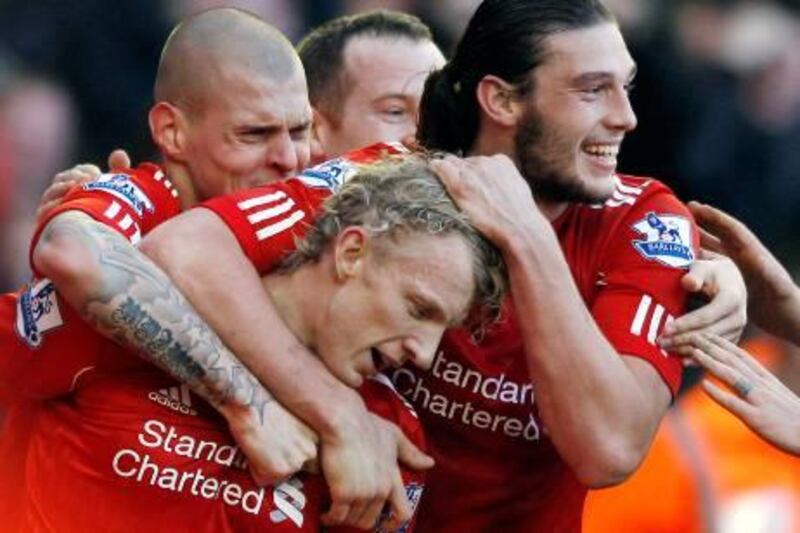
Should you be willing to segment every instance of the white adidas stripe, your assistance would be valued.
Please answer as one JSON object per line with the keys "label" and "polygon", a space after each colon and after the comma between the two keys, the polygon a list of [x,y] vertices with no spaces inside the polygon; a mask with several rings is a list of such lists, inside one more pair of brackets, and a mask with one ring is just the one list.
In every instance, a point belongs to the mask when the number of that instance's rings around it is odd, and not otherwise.
{"label": "white adidas stripe", "polygon": [[114,219],[118,215],[121,210],[121,206],[118,202],[114,201],[111,204],[104,213],[105,218]]}
{"label": "white adidas stripe", "polygon": [[638,307],[633,321],[631,325],[630,333],[637,335],[641,335],[643,325],[653,299],[648,295],[643,295]]}
{"label": "white adidas stripe", "polygon": [[255,197],[251,199],[240,202],[236,205],[242,210],[246,210],[280,200],[286,197],[286,194],[282,191],[277,191],[277,192],[261,196]]}
{"label": "white adidas stripe", "polygon": [[[647,326],[646,338],[648,343],[655,346],[660,331],[675,318],[671,315],[666,313],[666,309],[662,305],[658,304],[653,305],[653,301],[651,297],[646,294],[642,296],[630,328],[630,333],[637,336],[642,336],[646,324]],[[661,351],[664,356],[668,354],[662,349]],[[652,314],[649,313],[652,306]]]}
{"label": "white adidas stripe", "polygon": [[617,188],[621,192],[627,194],[631,194],[637,196],[641,195],[643,191],[641,188],[630,186],[623,184],[621,180],[616,176],[614,180]]}
{"label": "white adidas stripe", "polygon": [[650,324],[647,336],[647,342],[654,345],[655,343],[662,317],[665,311],[663,307],[659,303],[655,308],[653,315],[650,321]]}
{"label": "white adidas stripe", "polygon": [[267,226],[256,231],[256,236],[258,240],[263,240],[283,231],[290,228],[305,217],[305,213],[302,211],[295,211],[292,215],[274,224]]}
{"label": "white adidas stripe", "polygon": [[125,214],[125,215],[122,219],[118,224],[118,225],[122,230],[126,231],[133,225],[134,221],[128,214]]}
{"label": "white adidas stripe", "polygon": [[252,224],[256,224],[263,221],[285,213],[295,206],[295,202],[290,198],[288,200],[274,207],[255,212],[247,216],[248,221]]}

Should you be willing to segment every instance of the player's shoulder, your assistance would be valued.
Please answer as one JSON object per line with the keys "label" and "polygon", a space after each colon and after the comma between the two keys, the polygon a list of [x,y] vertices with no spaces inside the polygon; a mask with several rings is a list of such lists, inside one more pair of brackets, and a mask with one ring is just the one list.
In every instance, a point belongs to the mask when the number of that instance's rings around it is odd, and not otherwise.
{"label": "player's shoulder", "polygon": [[643,213],[651,211],[663,214],[677,214],[683,216],[688,216],[688,208],[679,200],[671,189],[662,182],[654,178],[625,175],[615,175],[613,179],[614,188],[612,193],[603,203],[589,204],[578,204],[575,208],[580,217],[594,220],[597,225],[615,225],[625,221],[632,223],[631,218],[641,218]]}
{"label": "player's shoulder", "polygon": [[618,174],[613,177],[614,189],[611,196],[600,207],[605,210],[624,212],[649,203],[671,199],[677,200],[674,193],[667,185],[655,178]]}
{"label": "player's shoulder", "polygon": [[665,265],[682,268],[689,266],[694,258],[693,245],[696,233],[694,221],[686,206],[679,200],[668,186],[658,180],[652,178],[623,175],[617,175],[615,179],[615,192],[602,206],[593,206],[601,218],[597,225],[600,238],[604,239],[604,249],[617,249],[614,243],[630,243],[637,252],[646,259],[656,260]]}
{"label": "player's shoulder", "polygon": [[356,174],[364,166],[375,163],[387,157],[411,153],[401,143],[393,142],[380,142],[348,152],[340,156],[310,167],[297,176],[298,180],[308,187],[329,189],[335,191]]}
{"label": "player's shoulder", "polygon": [[145,162],[134,168],[127,168],[101,174],[94,179],[82,185],[83,191],[94,191],[106,193],[118,199],[135,211],[139,216],[143,216],[156,210],[158,206],[167,203],[178,205],[178,191],[159,165],[153,163]]}

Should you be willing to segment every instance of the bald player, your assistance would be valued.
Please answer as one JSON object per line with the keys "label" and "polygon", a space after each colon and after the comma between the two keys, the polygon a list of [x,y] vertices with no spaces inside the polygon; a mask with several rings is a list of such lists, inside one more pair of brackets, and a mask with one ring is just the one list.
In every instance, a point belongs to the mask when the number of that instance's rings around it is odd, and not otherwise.
{"label": "bald player", "polygon": [[[163,170],[143,165],[128,174],[170,186],[184,209],[201,200],[286,176],[308,164],[310,113],[302,67],[293,49],[281,34],[253,16],[233,9],[211,10],[188,20],[175,30],[165,46],[155,87],[156,101],[148,116],[153,138],[165,158]],[[229,314],[229,300],[248,292],[237,292],[234,279],[221,289],[227,298],[192,301],[198,311],[284,405],[310,425],[318,433],[324,453],[323,470],[333,495],[333,523],[372,523],[391,491],[401,509],[409,509],[403,492],[395,490],[399,476],[395,458],[402,452],[412,464],[427,466],[430,461],[388,424],[369,414],[357,394],[337,381],[287,330],[268,301],[242,315]],[[91,322],[103,325],[112,319],[87,302],[102,302],[113,294],[127,293],[153,317],[170,321],[169,305],[176,290],[171,284],[159,285],[143,273],[144,257],[132,248],[129,262],[100,261],[101,272],[85,266],[86,244],[109,220],[91,215],[68,195],[65,203],[42,220],[40,227],[48,226],[51,238],[35,241],[32,256],[38,275],[51,279],[63,298]],[[224,365],[224,371],[190,352],[162,353],[143,345],[146,356],[186,382],[203,397],[216,394],[216,404],[235,401],[241,364]],[[138,195],[147,187],[140,183],[126,184],[109,175],[102,189],[121,198],[121,205],[146,216],[140,227],[112,225],[132,240],[172,214],[150,213],[148,199]],[[297,470],[306,457],[291,445],[303,437],[293,425],[270,436],[281,440],[262,461],[261,481],[272,481]],[[269,345],[254,344],[246,332],[268,319],[271,328]],[[99,274],[105,281],[103,294],[86,293]],[[246,395],[240,412],[250,413],[256,395]],[[93,196],[100,188],[85,185],[73,194]],[[216,280],[229,280],[224,269],[214,271]],[[114,246],[131,246],[124,238]],[[228,421],[235,436],[239,426]],[[245,319],[227,320],[234,315]]]}

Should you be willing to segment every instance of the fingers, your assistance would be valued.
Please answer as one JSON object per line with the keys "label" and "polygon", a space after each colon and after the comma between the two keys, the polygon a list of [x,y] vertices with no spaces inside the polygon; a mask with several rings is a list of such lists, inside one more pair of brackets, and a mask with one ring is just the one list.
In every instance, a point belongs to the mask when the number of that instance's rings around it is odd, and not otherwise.
{"label": "fingers", "polygon": [[753,415],[753,407],[744,400],[733,394],[722,389],[709,380],[704,380],[701,385],[705,391],[714,401],[740,418],[746,419]]}
{"label": "fingers", "polygon": [[345,524],[363,529],[371,529],[377,522],[386,500],[389,496],[391,490],[387,487],[386,491],[381,491],[376,497],[371,499],[361,498],[356,495],[332,495],[332,504],[330,510],[321,516],[323,525],[330,526]]}
{"label": "fingers", "polygon": [[330,527],[343,524],[350,511],[350,504],[342,501],[338,498],[334,498],[330,510],[321,516],[321,521],[323,525]]}
{"label": "fingers", "polygon": [[[663,329],[662,335],[658,340],[659,345],[665,349],[670,349],[680,345],[689,343],[692,336],[705,329],[718,327],[717,331],[721,330],[728,325],[721,323],[729,317],[724,314],[730,315],[731,310],[726,308],[728,304],[713,299],[711,302],[698,309],[669,322]],[[725,317],[720,320],[720,316]]]}
{"label": "fingers", "polygon": [[442,159],[435,159],[430,162],[430,167],[433,171],[440,179],[450,194],[455,196],[456,189],[456,185],[460,176],[460,169],[450,157],[451,156],[447,156]]}
{"label": "fingers", "polygon": [[698,227],[700,238],[701,252],[704,250],[709,250],[719,254],[725,254],[725,244],[716,236],[702,228]]}
{"label": "fingers", "polygon": [[382,512],[385,506],[385,499],[376,499],[371,501],[369,505],[364,508],[363,512],[359,515],[358,520],[354,522],[356,526],[365,529],[373,529],[379,520]]}
{"label": "fingers", "polygon": [[119,170],[132,167],[131,162],[129,155],[124,150],[120,149],[116,149],[109,154],[108,161],[108,168],[111,170]]}
{"label": "fingers", "polygon": [[433,458],[422,451],[406,436],[399,430],[397,430],[398,461],[402,464],[414,470],[424,470],[433,467],[435,462]]}
{"label": "fingers", "polygon": [[[728,341],[717,336],[703,336],[696,337],[692,342],[697,346],[692,355],[697,361],[712,374],[729,386],[736,388],[744,381],[752,387],[763,380],[761,371],[766,372],[762,367],[758,373],[747,363],[751,362],[757,364],[750,355]],[[748,400],[753,401],[753,394],[741,393]]]}
{"label": "fingers", "polygon": [[36,219],[40,220],[59,204],[63,198],[72,188],[85,182],[94,179],[102,173],[97,166],[90,164],[82,164],[76,166],[69,170],[60,173],[55,176],[52,183],[43,194],[36,211]]}
{"label": "fingers", "polygon": [[745,351],[728,340],[714,336],[709,336],[707,340],[710,343],[717,346],[719,350],[714,350],[712,354],[720,354],[728,364],[743,371],[748,371],[754,376],[773,378],[772,374],[753,357]]}
{"label": "fingers", "polygon": [[381,525],[383,530],[392,531],[399,529],[411,519],[413,515],[413,509],[411,504],[408,499],[406,489],[399,471],[397,471],[395,477],[389,497],[388,505],[389,509],[389,516]]}
{"label": "fingers", "polygon": [[747,227],[735,218],[721,210],[708,205],[690,201],[689,208],[700,226],[717,236],[719,240],[724,242],[730,246],[740,247],[744,242],[755,239],[755,236],[751,233]]}
{"label": "fingers", "polygon": [[738,381],[740,374],[714,357],[707,353],[705,349],[700,349],[696,348],[692,353],[693,358],[704,368],[710,372],[714,376],[724,382],[726,385],[731,386]]}
{"label": "fingers", "polygon": [[662,336],[657,341],[661,348],[673,351],[682,346],[691,344],[694,336],[701,334],[717,335],[730,341],[737,342],[741,334],[746,318],[738,312],[738,307],[722,318],[718,318],[724,311],[722,307],[710,307],[715,305],[713,301],[704,307],[687,314],[674,320],[664,328]]}

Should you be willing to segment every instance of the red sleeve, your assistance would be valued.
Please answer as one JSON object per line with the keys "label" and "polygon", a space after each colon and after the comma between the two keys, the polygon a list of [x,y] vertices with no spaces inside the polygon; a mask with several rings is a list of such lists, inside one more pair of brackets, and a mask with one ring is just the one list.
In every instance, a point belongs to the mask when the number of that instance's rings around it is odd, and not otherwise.
{"label": "red sleeve", "polygon": [[653,365],[675,395],[680,385],[682,366],[680,358],[663,351],[655,342],[667,323],[686,311],[688,295],[679,282],[694,260],[699,244],[699,238],[695,223],[686,206],[664,187],[643,198],[629,210],[604,247],[601,270],[604,274],[604,287],[592,304],[592,313],[603,332],[619,353],[642,358]]}
{"label": "red sleeve", "polygon": [[15,402],[24,397],[41,399],[55,397],[69,392],[78,377],[98,364],[99,349],[106,340],[96,333],[69,307],[60,298],[50,280],[41,280],[18,292],[0,295],[0,399],[4,403]]}
{"label": "red sleeve", "polygon": [[134,169],[126,169],[114,174],[103,174],[94,180],[72,189],[65,197],[62,203],[46,215],[38,224],[30,247],[31,253],[35,248],[42,230],[55,216],[67,211],[79,211],[117,231],[134,244],[138,243],[141,237],[157,225],[179,213],[181,209],[177,191],[158,166],[151,163],[145,163]]}
{"label": "red sleeve", "polygon": [[237,239],[245,254],[260,274],[269,273],[287,253],[295,250],[295,238],[302,237],[312,224],[317,211],[322,203],[331,193],[328,188],[309,188],[297,179],[290,179],[207,201],[199,206],[211,210],[223,220]]}
{"label": "red sleeve", "polygon": [[295,237],[302,237],[313,222],[321,203],[364,166],[378,161],[385,157],[404,154],[409,152],[400,143],[376,143],[306,169],[299,175],[284,182],[274,183],[225,197],[213,199],[198,206],[213,210],[232,231],[246,255],[260,274],[269,273],[287,253],[295,250]]}

